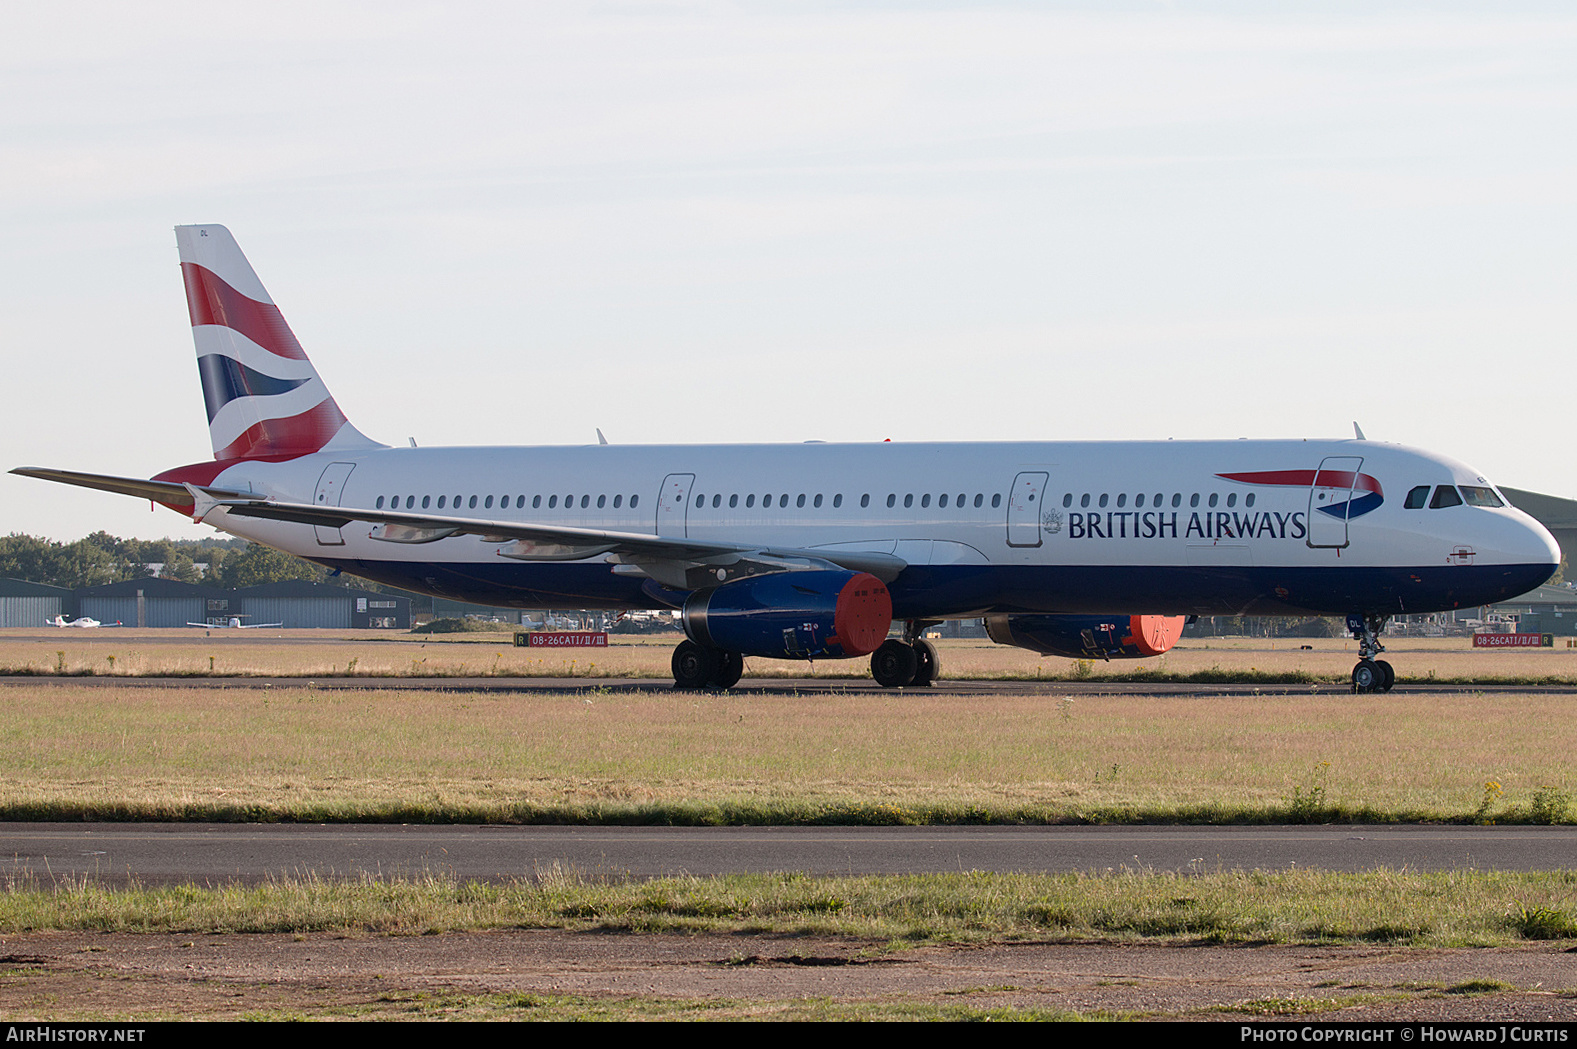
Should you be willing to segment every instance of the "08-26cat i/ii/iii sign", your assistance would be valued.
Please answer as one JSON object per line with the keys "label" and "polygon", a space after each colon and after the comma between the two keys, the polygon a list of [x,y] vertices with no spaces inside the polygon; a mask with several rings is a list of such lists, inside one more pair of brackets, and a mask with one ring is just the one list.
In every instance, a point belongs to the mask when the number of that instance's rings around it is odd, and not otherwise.
{"label": "08-26cat i/ii/iii sign", "polygon": [[607,632],[587,631],[553,631],[549,632],[524,632],[516,635],[516,645],[521,647],[570,648],[607,647],[608,637]]}
{"label": "08-26cat i/ii/iii sign", "polygon": [[1473,647],[1494,649],[1553,646],[1553,635],[1530,633],[1499,634],[1493,633],[1474,633],[1473,638]]}

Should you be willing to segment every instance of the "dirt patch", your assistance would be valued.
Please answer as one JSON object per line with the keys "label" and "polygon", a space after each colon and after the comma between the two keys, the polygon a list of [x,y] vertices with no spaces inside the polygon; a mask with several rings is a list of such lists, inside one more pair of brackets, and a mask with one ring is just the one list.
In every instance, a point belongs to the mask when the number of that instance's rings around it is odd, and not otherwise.
{"label": "dirt patch", "polygon": [[40,934],[0,939],[0,1010],[10,1020],[230,1018],[252,1015],[393,1018],[474,1015],[479,1000],[484,1011],[530,1007],[543,1016],[561,999],[641,1012],[644,1005],[701,1003],[707,1016],[766,1015],[804,1001],[975,1009],[1028,1009],[1241,1021],[1257,1019],[1577,1021],[1577,957],[1556,947],[1433,950],[1376,948],[1163,946],[1022,943],[884,950],[858,941],[782,936],[686,936],[514,931],[395,937],[175,934]]}

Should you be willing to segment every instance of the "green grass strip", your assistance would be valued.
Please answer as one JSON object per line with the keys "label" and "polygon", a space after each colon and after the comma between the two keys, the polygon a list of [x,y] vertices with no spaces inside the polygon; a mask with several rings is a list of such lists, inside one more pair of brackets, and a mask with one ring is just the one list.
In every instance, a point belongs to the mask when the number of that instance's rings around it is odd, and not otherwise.
{"label": "green grass strip", "polygon": [[641,933],[820,934],[896,944],[1022,940],[1148,941],[1238,944],[1387,944],[1407,946],[1488,946],[1577,938],[1577,871],[1425,873],[1379,870],[1353,874],[1307,871],[1182,874],[1128,870],[1107,874],[960,874],[909,876],[815,877],[794,873],[608,882],[553,868],[531,879],[489,884],[439,875],[355,881],[280,879],[256,885],[109,888],[87,878],[49,885],[30,877],[13,877],[0,895],[0,934],[55,930],[115,932],[425,934],[453,931],[532,928]]}

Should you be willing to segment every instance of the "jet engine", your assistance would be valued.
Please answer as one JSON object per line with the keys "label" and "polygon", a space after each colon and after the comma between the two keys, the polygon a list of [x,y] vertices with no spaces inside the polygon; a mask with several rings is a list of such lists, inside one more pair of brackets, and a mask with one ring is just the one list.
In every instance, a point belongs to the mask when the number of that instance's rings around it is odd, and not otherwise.
{"label": "jet engine", "polygon": [[873,653],[886,637],[892,622],[892,600],[884,584],[870,573],[835,570],[807,570],[776,573],[745,578],[692,594],[683,607],[683,627],[690,640],[705,648],[773,658],[847,658]]}
{"label": "jet engine", "polygon": [[1185,616],[1132,615],[1128,616],[1092,615],[1015,614],[986,616],[985,623],[988,635],[994,642],[1033,650],[1041,654],[1086,659],[1142,658],[1162,654],[1171,648],[1180,636],[1186,621]]}

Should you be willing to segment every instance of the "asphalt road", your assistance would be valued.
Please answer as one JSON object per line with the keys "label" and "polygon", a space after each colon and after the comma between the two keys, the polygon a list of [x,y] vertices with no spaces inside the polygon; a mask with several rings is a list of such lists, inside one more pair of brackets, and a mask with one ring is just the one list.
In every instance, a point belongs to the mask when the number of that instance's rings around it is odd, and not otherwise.
{"label": "asphalt road", "polygon": [[[113,689],[158,688],[202,688],[206,689],[289,688],[490,692],[494,693],[633,692],[672,691],[672,679],[457,677],[425,678],[399,677],[207,677],[33,676],[0,676],[0,687],[87,687]],[[943,679],[925,690],[898,690],[955,695],[1033,694],[1051,697],[1112,695],[1135,696],[1192,695],[1209,696],[1254,696],[1342,694],[1344,689],[1306,684],[1216,684],[1089,681],[977,680]],[[868,678],[746,678],[729,692],[739,695],[771,694],[890,693]],[[1387,695],[1403,703],[1408,695],[1577,694],[1577,684],[1545,685],[1465,684],[1398,685]]]}
{"label": "asphalt road", "polygon": [[271,877],[352,877],[439,873],[486,880],[529,878],[556,867],[595,877],[641,878],[684,873],[699,876],[739,872],[800,871],[817,875],[975,871],[1040,872],[1144,870],[1194,872],[1240,869],[1288,869],[1537,870],[1577,867],[1577,827],[1272,826],[1256,827],[958,827],[703,828],[344,825],[0,823],[0,856],[9,857],[9,872],[47,884],[85,877],[110,883],[253,883]]}

